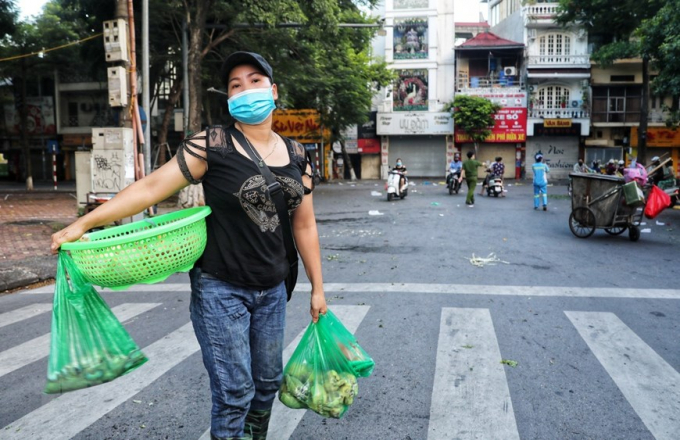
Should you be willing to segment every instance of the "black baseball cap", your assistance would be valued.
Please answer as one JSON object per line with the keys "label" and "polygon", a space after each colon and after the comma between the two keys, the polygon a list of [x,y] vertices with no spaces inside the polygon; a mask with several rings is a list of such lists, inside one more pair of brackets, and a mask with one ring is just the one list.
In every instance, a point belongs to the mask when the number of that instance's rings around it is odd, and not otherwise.
{"label": "black baseball cap", "polygon": [[251,52],[239,51],[240,52],[235,52],[228,56],[222,65],[221,70],[221,76],[224,86],[228,86],[229,75],[231,70],[236,67],[245,64],[252,65],[256,67],[273,82],[273,71],[269,63],[259,54]]}

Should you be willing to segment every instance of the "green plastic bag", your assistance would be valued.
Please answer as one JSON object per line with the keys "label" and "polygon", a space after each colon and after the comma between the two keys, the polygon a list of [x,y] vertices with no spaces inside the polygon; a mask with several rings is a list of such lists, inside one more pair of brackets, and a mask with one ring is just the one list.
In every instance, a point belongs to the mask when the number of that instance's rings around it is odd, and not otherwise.
{"label": "green plastic bag", "polygon": [[108,382],[141,366],[147,359],[98,293],[85,279],[69,255],[64,251],[59,251],[51,330],[51,343],[45,393],[52,394],[76,390]]}
{"label": "green plastic bag", "polygon": [[294,409],[310,409],[324,417],[341,418],[358,394],[357,376],[349,360],[338,342],[337,333],[340,328],[349,333],[335,316],[329,310],[326,315],[320,315],[318,323],[310,323],[295,351],[284,369],[284,378],[279,393],[279,400],[285,405]]}
{"label": "green plastic bag", "polygon": [[328,334],[335,340],[336,344],[348,360],[354,372],[357,377],[369,377],[373,371],[375,364],[373,360],[363,349],[358,343],[354,336],[329,309],[326,314],[326,324],[329,329]]}

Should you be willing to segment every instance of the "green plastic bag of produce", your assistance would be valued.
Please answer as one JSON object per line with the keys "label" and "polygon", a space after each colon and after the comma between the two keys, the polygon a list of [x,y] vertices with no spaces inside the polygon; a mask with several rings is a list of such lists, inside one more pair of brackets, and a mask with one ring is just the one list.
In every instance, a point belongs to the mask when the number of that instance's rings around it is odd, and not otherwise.
{"label": "green plastic bag of produce", "polygon": [[358,343],[354,336],[329,309],[326,315],[327,325],[329,329],[328,334],[335,339],[337,345],[348,360],[354,372],[356,377],[369,377],[373,371],[375,364],[373,360],[363,349]]}
{"label": "green plastic bag of produce", "polygon": [[335,337],[332,333],[335,327],[331,324],[339,321],[328,312],[325,316],[321,314],[317,323],[310,323],[295,351],[284,369],[284,378],[279,393],[279,400],[285,405],[294,409],[304,409],[308,408],[325,417],[340,418],[353,402],[358,392],[358,387],[356,375],[347,358],[339,346]]}
{"label": "green plastic bag of produce", "polygon": [[69,255],[64,251],[59,251],[51,330],[51,343],[45,393],[52,394],[76,390],[108,382],[135,369],[148,360],[98,293],[85,279]]}

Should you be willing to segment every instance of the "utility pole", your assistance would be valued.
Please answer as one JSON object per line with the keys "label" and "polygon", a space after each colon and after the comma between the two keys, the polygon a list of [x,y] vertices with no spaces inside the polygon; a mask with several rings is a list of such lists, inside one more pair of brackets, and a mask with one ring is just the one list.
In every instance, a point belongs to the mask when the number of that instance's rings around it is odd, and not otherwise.
{"label": "utility pole", "polygon": [[142,57],[142,89],[143,87],[142,107],[146,113],[146,125],[144,129],[144,156],[145,176],[151,173],[151,121],[150,94],[149,59],[149,0],[143,0],[142,5],[142,38],[143,42]]}
{"label": "utility pole", "polygon": [[[130,105],[126,103],[124,106],[120,107],[119,120],[119,126],[121,127],[132,128],[132,121],[130,117],[129,118],[130,112],[128,106]],[[116,0],[116,14],[115,18],[124,20],[127,24],[129,19],[127,4],[127,0]],[[125,63],[126,71],[129,70],[129,61]]]}

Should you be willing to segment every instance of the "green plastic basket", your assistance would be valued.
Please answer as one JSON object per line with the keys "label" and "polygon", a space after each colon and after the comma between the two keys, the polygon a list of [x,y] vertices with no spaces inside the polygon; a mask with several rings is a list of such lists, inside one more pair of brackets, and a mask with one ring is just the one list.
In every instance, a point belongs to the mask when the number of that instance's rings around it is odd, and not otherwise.
{"label": "green plastic basket", "polygon": [[205,219],[212,211],[208,206],[181,210],[135,222],[87,234],[80,241],[62,244],[61,249],[68,251],[82,273],[92,284],[116,290],[123,290],[135,284],[150,284],[160,282],[176,272],[187,272],[192,268],[196,260],[202,255],[207,241]]}

